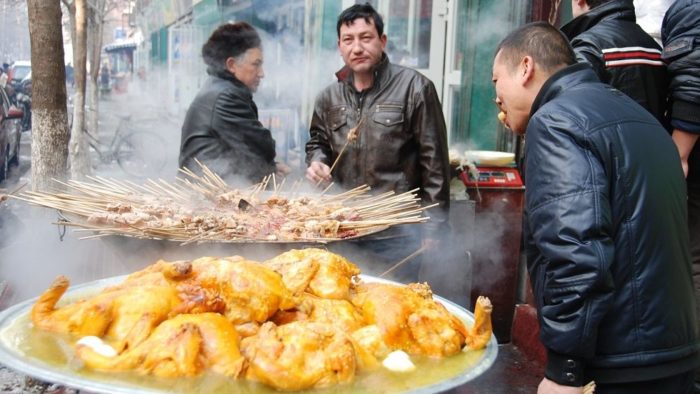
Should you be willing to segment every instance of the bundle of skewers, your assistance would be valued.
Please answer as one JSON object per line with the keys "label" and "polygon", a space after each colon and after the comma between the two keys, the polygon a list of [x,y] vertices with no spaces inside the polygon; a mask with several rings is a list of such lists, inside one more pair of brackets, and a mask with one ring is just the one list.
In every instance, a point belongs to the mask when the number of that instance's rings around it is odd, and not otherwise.
{"label": "bundle of skewers", "polygon": [[62,185],[63,191],[47,192],[26,191],[11,197],[33,204],[58,210],[66,219],[58,223],[72,227],[79,232],[88,232],[82,239],[115,235],[176,241],[184,244],[203,242],[322,242],[360,237],[397,225],[426,222],[428,218],[422,212],[432,206],[422,207],[416,190],[400,194],[390,192],[372,195],[368,186],[362,186],[337,194],[328,194],[330,186],[321,192],[306,194],[300,191],[302,180],[297,181],[287,188],[283,179],[280,183],[274,175],[268,176],[261,182],[246,189],[233,189],[220,177],[202,164],[201,176],[187,169],[181,169],[182,176],[171,182],[163,180],[148,180],[142,184],[100,177],[88,177],[87,181],[55,181]]}

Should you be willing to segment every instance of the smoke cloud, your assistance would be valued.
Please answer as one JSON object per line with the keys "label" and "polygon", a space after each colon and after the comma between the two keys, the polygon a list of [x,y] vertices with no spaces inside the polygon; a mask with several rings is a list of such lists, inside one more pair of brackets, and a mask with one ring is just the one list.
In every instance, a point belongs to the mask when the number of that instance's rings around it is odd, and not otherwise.
{"label": "smoke cloud", "polygon": [[[66,275],[73,284],[134,272],[160,259],[173,261],[208,256],[224,256],[238,254],[251,259],[265,260],[293,247],[310,246],[301,244],[202,244],[183,247],[174,242],[135,239],[114,236],[85,240],[78,239],[93,233],[73,232],[69,227],[63,239],[58,233],[63,229],[53,224],[58,218],[54,211],[29,205],[18,201],[9,201],[0,205],[3,224],[0,230],[0,276],[7,281],[10,293],[4,303],[11,304],[39,295],[58,274]],[[157,171],[138,174],[146,177],[172,180],[176,175],[182,122],[187,108],[207,76],[200,55],[201,45],[210,32],[193,32],[182,43],[180,60],[161,67],[135,63],[135,73],[128,84],[128,93],[120,94],[114,91],[100,100],[100,138],[106,145],[122,122],[132,130],[146,130],[160,136],[165,143],[152,148],[166,151],[166,165]],[[287,181],[288,188],[296,179],[302,179],[306,166],[304,162],[304,145],[308,137],[309,115],[316,95],[326,86],[334,81],[334,73],[343,65],[338,50],[318,50],[310,57],[300,36],[289,29],[281,29],[273,34],[259,30],[263,39],[265,78],[254,98],[259,109],[261,122],[271,130],[277,142],[278,159],[290,165],[294,171]],[[416,271],[418,262],[422,262],[429,275],[424,275],[439,295],[445,295],[466,307],[471,276],[470,257],[487,254],[492,262],[502,257],[501,237],[507,224],[502,217],[489,216],[477,221],[473,220],[474,212],[463,206],[453,218],[452,231],[441,235],[441,248],[406,262],[405,268]],[[393,265],[373,265],[376,255],[365,247],[343,241],[326,245],[329,250],[341,253],[361,267],[365,273],[378,275]],[[502,28],[507,22],[505,15],[478,29],[479,39],[488,42],[503,34]],[[126,175],[116,163],[98,163],[96,173],[103,176],[142,182],[143,178]],[[504,275],[501,267],[480,273],[482,286],[497,282]],[[397,255],[407,256],[416,251],[420,245],[397,245]],[[319,193],[318,188],[302,180],[297,193]],[[477,233],[488,235],[483,242],[475,243]],[[472,147],[465,145],[455,148],[465,150]],[[132,115],[128,121],[123,120],[124,115]],[[329,193],[341,191],[336,186]],[[400,276],[388,275],[400,281]]]}

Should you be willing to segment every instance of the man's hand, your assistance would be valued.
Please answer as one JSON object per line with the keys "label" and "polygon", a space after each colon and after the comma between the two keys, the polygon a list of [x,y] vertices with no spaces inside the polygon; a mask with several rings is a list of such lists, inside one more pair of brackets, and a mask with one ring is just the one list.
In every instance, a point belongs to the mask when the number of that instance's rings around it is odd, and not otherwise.
{"label": "man's hand", "polygon": [[315,184],[325,181],[326,182],[330,182],[332,178],[330,174],[330,167],[323,163],[318,161],[313,161],[307,169],[306,174],[307,179]]}
{"label": "man's hand", "polygon": [[285,176],[291,173],[291,168],[287,165],[284,163],[280,162],[276,162],[276,175],[279,176]]}
{"label": "man's hand", "polygon": [[672,134],[672,138],[678,149],[684,174],[687,178],[688,172],[688,160],[689,156],[700,136],[700,135],[687,132],[683,130],[678,129],[674,129]]}
{"label": "man's hand", "polygon": [[438,239],[430,237],[426,237],[422,239],[421,245],[424,249],[426,251],[437,251],[441,245],[441,241]]}
{"label": "man's hand", "polygon": [[537,393],[540,394],[583,394],[583,387],[574,387],[561,385],[554,382],[544,377],[539,385]]}

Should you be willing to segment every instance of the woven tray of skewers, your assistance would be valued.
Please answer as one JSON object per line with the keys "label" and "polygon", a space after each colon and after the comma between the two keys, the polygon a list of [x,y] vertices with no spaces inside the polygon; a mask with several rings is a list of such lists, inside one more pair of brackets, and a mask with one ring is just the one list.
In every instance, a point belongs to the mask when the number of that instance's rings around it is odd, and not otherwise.
{"label": "woven tray of skewers", "polygon": [[397,225],[426,222],[429,218],[423,212],[432,206],[421,206],[416,190],[399,194],[392,192],[373,195],[367,185],[336,194],[327,193],[328,189],[311,194],[300,192],[302,180],[287,187],[273,176],[266,177],[262,182],[245,189],[233,189],[221,177],[202,165],[202,175],[197,174],[187,169],[181,169],[182,176],[171,182],[163,180],[148,180],[140,185],[130,181],[91,177],[84,181],[71,180],[66,182],[56,181],[64,191],[48,192],[27,191],[12,197],[36,205],[58,210],[64,219],[57,223],[73,227],[76,231],[89,232],[81,238],[91,238],[115,235],[180,242],[184,244],[206,242],[239,243],[320,243],[357,238],[378,232]]}

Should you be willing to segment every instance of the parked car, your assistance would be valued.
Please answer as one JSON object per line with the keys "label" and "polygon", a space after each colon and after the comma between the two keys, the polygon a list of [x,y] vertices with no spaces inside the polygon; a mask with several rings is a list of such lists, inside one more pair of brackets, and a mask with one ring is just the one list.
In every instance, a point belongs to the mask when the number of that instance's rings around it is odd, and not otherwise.
{"label": "parked car", "polygon": [[14,103],[17,107],[23,111],[23,116],[21,124],[21,130],[26,131],[31,129],[31,119],[32,89],[31,69],[30,72],[18,83],[14,84],[15,92],[15,98],[14,102],[10,96],[11,103]]}
{"label": "parked car", "polygon": [[19,154],[21,134],[21,124],[23,115],[23,111],[12,105],[4,88],[0,87],[0,101],[2,101],[0,108],[0,182],[6,180],[9,172],[10,168],[19,164]]}
{"label": "parked car", "polygon": [[8,74],[10,80],[8,82],[15,84],[20,82],[30,73],[31,69],[31,61],[16,61],[10,66]]}

